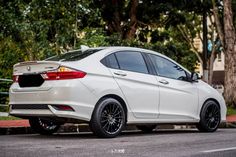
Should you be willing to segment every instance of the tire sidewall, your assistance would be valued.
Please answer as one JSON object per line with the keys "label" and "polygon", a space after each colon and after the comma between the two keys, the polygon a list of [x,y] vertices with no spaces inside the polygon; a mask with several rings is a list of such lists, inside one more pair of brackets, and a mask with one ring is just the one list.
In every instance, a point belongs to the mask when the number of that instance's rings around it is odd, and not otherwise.
{"label": "tire sidewall", "polygon": [[[126,120],[125,117],[126,117],[125,114],[124,109],[120,102],[115,99],[111,98],[107,98],[102,100],[96,105],[92,118],[92,119],[90,123],[91,129],[97,136],[102,137],[106,137],[110,138],[115,137],[120,134],[120,133],[123,129],[125,125]],[[123,118],[121,125],[118,131],[117,131],[113,134],[111,134],[107,132],[103,129],[100,121],[102,113],[105,107],[111,103],[115,104],[119,106],[121,110]]]}
{"label": "tire sidewall", "polygon": [[55,123],[56,127],[54,129],[48,130],[46,129],[42,126],[41,125],[39,121],[40,121],[40,119],[36,117],[34,118],[30,118],[29,121],[31,128],[36,132],[43,135],[50,135],[56,132],[57,132],[58,128],[59,130],[60,125],[56,125]]}
{"label": "tire sidewall", "polygon": [[[215,102],[211,100],[210,100],[206,102],[205,102],[201,110],[200,117],[200,121],[198,127],[198,128],[200,131],[209,132],[213,132],[217,130],[219,125],[220,125],[221,118],[220,109],[219,105]],[[206,112],[209,106],[210,107],[211,105],[215,105],[218,108],[219,112],[219,121],[216,127],[214,128],[209,128],[206,123]]]}

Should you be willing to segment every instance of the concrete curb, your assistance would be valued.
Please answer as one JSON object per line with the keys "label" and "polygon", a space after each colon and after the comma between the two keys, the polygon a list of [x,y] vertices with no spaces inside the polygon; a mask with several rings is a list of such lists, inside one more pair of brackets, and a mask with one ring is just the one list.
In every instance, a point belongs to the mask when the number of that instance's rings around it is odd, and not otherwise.
{"label": "concrete curb", "polygon": [[32,129],[29,127],[11,127],[9,128],[0,128],[0,135],[8,135],[23,134],[29,134],[33,133]]}
{"label": "concrete curb", "polygon": [[[62,126],[61,127],[58,131],[58,133],[67,133],[78,132],[76,133],[83,132],[90,132],[90,129],[88,125],[86,124],[66,124]],[[24,134],[32,134],[34,133],[32,129],[29,127],[11,127],[9,128],[0,128],[0,135],[7,135]],[[191,129],[195,128],[195,126],[193,125],[160,125],[155,129]],[[231,122],[229,123],[222,123],[219,128],[236,128],[236,122]],[[129,125],[131,126],[127,126],[125,130],[137,130],[137,128],[133,125]]]}
{"label": "concrete curb", "polygon": [[221,128],[236,128],[236,122],[229,122],[224,124],[226,125]]}

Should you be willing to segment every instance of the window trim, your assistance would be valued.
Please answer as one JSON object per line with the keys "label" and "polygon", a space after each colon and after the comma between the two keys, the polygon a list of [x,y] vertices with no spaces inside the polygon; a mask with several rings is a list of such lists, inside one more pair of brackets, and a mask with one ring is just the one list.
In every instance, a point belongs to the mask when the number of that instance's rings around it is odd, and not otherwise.
{"label": "window trim", "polygon": [[191,82],[187,80],[181,80],[165,76],[160,75],[155,67],[155,65],[152,60],[150,56],[151,55],[153,55],[159,57],[168,61],[174,64],[175,65],[179,66],[182,70],[183,68],[184,73],[185,71],[186,79],[188,77],[188,73],[191,77],[191,73],[190,75],[185,69],[180,66],[169,59],[161,56],[159,55],[154,54],[150,53],[146,53],[146,54],[150,61],[150,63],[154,69],[156,74],[155,75],[157,76],[166,78],[180,81]]}
{"label": "window trim", "polygon": [[156,75],[156,73],[155,69],[152,64],[151,61],[151,60],[145,52],[141,52],[146,63],[146,65],[148,69],[150,75]]}
{"label": "window trim", "polygon": [[115,53],[111,53],[113,54],[118,65],[118,69],[120,69],[120,65],[117,58],[116,53],[115,55],[116,51]]}
{"label": "window trim", "polygon": [[[120,69],[120,66],[117,59],[115,54],[113,53],[111,53],[107,55],[100,60],[100,63],[103,63],[101,64],[108,68],[115,69]],[[109,63],[107,57],[111,56],[109,55],[114,55],[116,61],[118,66],[118,68],[111,67],[110,61]]]}
{"label": "window trim", "polygon": [[[156,75],[154,71],[153,72],[153,68],[151,71],[151,66],[150,59],[146,57],[146,53],[142,52],[143,51],[127,50],[117,50],[119,51],[114,51],[103,57],[100,61],[100,63],[101,63],[106,67],[112,69],[122,70],[132,72],[151,75]],[[134,52],[141,53],[143,59],[147,69],[148,73],[139,72],[130,70],[125,70],[120,68],[120,63],[119,63],[117,58],[116,53],[120,53],[118,52]],[[116,60],[119,68],[115,68],[109,67],[106,57],[109,57],[107,56],[111,55],[114,54]],[[101,61],[105,59],[105,64]]]}
{"label": "window trim", "polygon": [[[117,62],[119,66],[120,71],[121,70],[133,72],[144,74],[150,74],[150,71],[149,71],[147,63],[144,57],[142,52],[141,51],[127,50],[122,50],[114,52],[114,54],[116,58]],[[131,70],[123,69],[120,68],[120,64],[116,55],[116,54],[120,52],[129,52],[136,53],[140,53],[142,57],[146,67],[148,73],[138,72],[140,71],[135,71]]]}

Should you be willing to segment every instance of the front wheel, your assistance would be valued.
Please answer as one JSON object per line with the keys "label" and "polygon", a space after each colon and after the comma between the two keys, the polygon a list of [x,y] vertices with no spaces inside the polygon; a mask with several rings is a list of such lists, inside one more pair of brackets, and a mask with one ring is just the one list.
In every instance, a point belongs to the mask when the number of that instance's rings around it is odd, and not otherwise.
{"label": "front wheel", "polygon": [[110,138],[115,137],[120,134],[120,133],[125,125],[126,121],[124,109],[122,105],[116,100],[112,98],[106,98],[99,102],[94,110],[92,118],[90,122],[90,125],[91,129],[94,133],[96,135],[99,137],[103,137]]}
{"label": "front wheel", "polygon": [[200,121],[197,125],[198,130],[204,132],[212,132],[216,131],[220,123],[221,119],[220,108],[218,104],[214,101],[210,100],[203,105],[200,115]]}
{"label": "front wheel", "polygon": [[29,122],[32,129],[36,132],[43,135],[50,135],[54,133],[59,129],[60,125],[54,122],[47,119],[36,118],[32,118],[28,120],[30,121]]}

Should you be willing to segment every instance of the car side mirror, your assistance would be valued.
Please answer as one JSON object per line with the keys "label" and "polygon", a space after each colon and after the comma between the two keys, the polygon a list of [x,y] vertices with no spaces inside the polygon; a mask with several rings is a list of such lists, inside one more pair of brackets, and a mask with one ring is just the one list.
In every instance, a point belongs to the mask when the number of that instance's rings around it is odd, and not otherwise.
{"label": "car side mirror", "polygon": [[199,75],[195,72],[192,72],[191,75],[191,80],[192,82],[196,82],[200,79]]}

